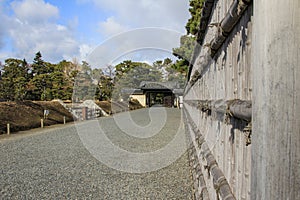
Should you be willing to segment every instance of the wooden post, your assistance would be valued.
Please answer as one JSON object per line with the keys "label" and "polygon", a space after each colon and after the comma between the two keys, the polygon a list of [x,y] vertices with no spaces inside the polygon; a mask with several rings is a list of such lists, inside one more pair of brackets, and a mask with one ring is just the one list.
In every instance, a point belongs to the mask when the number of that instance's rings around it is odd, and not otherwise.
{"label": "wooden post", "polygon": [[63,123],[66,124],[66,117],[64,115],[63,119]]}
{"label": "wooden post", "polygon": [[7,127],[7,135],[10,135],[10,124],[8,122]]}
{"label": "wooden post", "polygon": [[300,110],[300,52],[299,48],[300,42],[300,0],[274,0],[271,2],[267,0],[257,0],[254,4],[253,32],[252,43],[253,95],[252,149],[251,190],[251,199],[300,199]]}
{"label": "wooden post", "polygon": [[82,118],[83,120],[87,120],[88,118],[88,108],[87,107],[83,107],[82,110]]}
{"label": "wooden post", "polygon": [[44,121],[45,120],[41,119],[41,128],[44,128]]}

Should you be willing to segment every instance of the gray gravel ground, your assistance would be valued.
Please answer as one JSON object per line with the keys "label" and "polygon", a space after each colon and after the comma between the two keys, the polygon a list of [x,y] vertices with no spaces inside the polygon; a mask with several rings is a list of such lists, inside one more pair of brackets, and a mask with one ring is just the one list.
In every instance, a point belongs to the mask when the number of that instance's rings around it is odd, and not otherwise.
{"label": "gray gravel ground", "polygon": [[[108,167],[93,157],[83,145],[78,135],[75,125],[67,125],[62,128],[51,128],[41,133],[35,130],[30,133],[19,133],[7,138],[0,138],[0,199],[192,199],[192,191],[189,171],[187,154],[182,155],[177,161],[166,167],[157,171],[137,174],[118,171]],[[102,126],[109,134],[110,140],[118,145],[122,148],[138,152],[158,149],[167,144],[173,137],[180,120],[180,111],[175,109],[167,109],[168,118],[164,129],[158,134],[148,139],[137,139],[122,133],[114,123],[112,117],[104,118],[100,118],[99,122]],[[132,119],[138,124],[145,125],[150,121],[148,115],[148,109],[144,109],[131,112]],[[24,134],[18,138],[17,134]],[[138,146],[140,149],[133,148]]]}

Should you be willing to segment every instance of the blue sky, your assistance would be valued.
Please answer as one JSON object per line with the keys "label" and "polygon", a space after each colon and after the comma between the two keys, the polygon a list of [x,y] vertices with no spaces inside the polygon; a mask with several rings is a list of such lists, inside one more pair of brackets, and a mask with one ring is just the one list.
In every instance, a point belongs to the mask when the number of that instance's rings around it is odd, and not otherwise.
{"label": "blue sky", "polygon": [[[134,59],[149,61],[155,56],[168,57],[171,53],[171,48],[170,43],[175,47],[179,45],[179,36],[186,33],[184,27],[189,17],[188,8],[189,0],[147,0],[76,0],[72,1],[54,0],[0,0],[0,61],[3,61],[7,58],[11,57],[23,59],[24,58],[31,62],[36,52],[40,50],[45,60],[52,62],[58,62],[64,59],[69,60],[77,59],[79,61],[88,60],[89,55],[93,53],[97,49],[101,49],[101,59],[106,60],[105,62],[113,62],[114,59],[126,56],[126,52]],[[108,45],[114,43],[118,42],[118,51],[114,52],[114,58],[110,55],[103,59],[103,52],[110,52],[111,46]],[[156,45],[151,46],[151,42],[156,43],[158,42],[163,45]],[[154,48],[154,53],[149,51],[149,47]],[[155,27],[155,29],[147,29],[150,27]],[[143,47],[148,50],[143,51]],[[140,48],[140,52],[136,51]]]}

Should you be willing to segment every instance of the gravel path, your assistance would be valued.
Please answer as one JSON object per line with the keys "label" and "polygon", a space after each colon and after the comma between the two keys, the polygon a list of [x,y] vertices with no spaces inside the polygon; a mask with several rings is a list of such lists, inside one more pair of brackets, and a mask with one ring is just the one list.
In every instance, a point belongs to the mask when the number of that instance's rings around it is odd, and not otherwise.
{"label": "gravel path", "polygon": [[[0,199],[192,199],[191,182],[189,175],[188,159],[186,153],[170,165],[161,169],[155,171],[144,173],[131,173],[119,171],[111,168],[102,163],[91,154],[84,145],[78,134],[78,127],[83,127],[88,130],[97,131],[90,127],[92,122],[79,123],[77,130],[75,125],[68,125],[64,128],[55,128],[44,131],[42,133],[26,134],[22,137],[11,136],[0,140]],[[174,139],[180,123],[180,111],[175,109],[167,109],[167,118],[166,123],[159,133],[149,138],[138,138],[124,133],[115,122],[114,117],[101,118],[97,120],[108,137],[110,141],[121,148],[131,152],[149,152],[159,150],[169,143]],[[149,109],[136,110],[130,113],[131,119],[140,126],[144,126],[150,123],[149,113]],[[127,118],[126,112],[115,116]],[[153,110],[152,114],[159,110]]]}

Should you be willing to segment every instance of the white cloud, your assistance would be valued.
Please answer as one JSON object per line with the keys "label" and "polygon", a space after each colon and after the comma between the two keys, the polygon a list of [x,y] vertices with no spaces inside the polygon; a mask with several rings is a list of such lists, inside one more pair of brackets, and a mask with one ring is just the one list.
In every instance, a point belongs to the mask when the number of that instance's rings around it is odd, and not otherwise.
{"label": "white cloud", "polygon": [[4,64],[4,62],[8,57],[9,59],[9,53],[7,52],[0,52],[0,63],[3,64]]}
{"label": "white cloud", "polygon": [[[101,9],[105,10],[109,10],[115,13],[114,18],[114,22],[120,24],[124,24],[132,28],[153,27],[158,27],[171,29],[179,31],[184,33],[185,31],[184,26],[189,16],[188,8],[189,6],[189,1],[167,0],[138,0],[140,1],[132,0],[109,0],[111,1],[103,0],[89,0]],[[86,0],[82,2],[88,2]]]}
{"label": "white cloud", "polygon": [[[1,26],[1,28],[3,27],[5,37],[9,37],[11,41],[13,50],[9,56],[19,58],[26,58],[30,63],[36,52],[41,51],[44,59],[50,62],[57,62],[63,59],[69,59],[79,55],[79,44],[76,40],[72,28],[56,23],[54,19],[58,18],[59,14],[58,8],[48,3],[46,3],[42,0],[25,0],[21,1],[14,1],[10,4],[14,15],[2,15],[5,20]],[[0,32],[0,40],[1,38],[1,30]]]}
{"label": "white cloud", "polygon": [[80,55],[79,59],[82,60],[86,60],[88,55],[94,50],[94,47],[90,45],[85,44],[81,44],[83,45],[80,45],[79,49]]}
{"label": "white cloud", "polygon": [[4,45],[4,40],[5,32],[3,28],[4,26],[0,24],[0,50],[4,47],[5,43]]}
{"label": "white cloud", "polygon": [[128,28],[122,25],[115,21],[114,17],[108,17],[106,21],[102,22],[100,22],[100,29],[99,31],[105,35],[107,37],[109,37],[125,31],[129,29]]}
{"label": "white cloud", "polygon": [[46,60],[52,61],[56,61],[68,55],[76,55],[79,50],[77,42],[74,38],[71,32],[67,27],[60,25],[50,23],[41,25],[43,26],[33,24],[21,23],[15,20],[14,26],[10,29],[9,33],[13,41],[15,49],[16,49],[17,57],[21,57],[23,55],[27,58],[33,56],[37,51],[41,51]]}
{"label": "white cloud", "polygon": [[159,28],[142,28],[129,31],[123,33],[110,38],[96,48],[88,57],[88,62],[94,67],[99,67],[101,68],[125,59],[142,60],[147,60],[152,63],[156,58],[162,59],[165,57],[172,57],[172,47],[179,45],[179,40],[181,33],[175,31]]}
{"label": "white cloud", "polygon": [[0,22],[1,20],[0,27],[0,50],[5,46],[4,42],[5,34],[6,36],[6,31],[8,23],[8,17],[4,14],[4,10],[1,0],[0,3]]}
{"label": "white cloud", "polygon": [[[78,0],[79,3],[92,3],[96,5],[98,9],[108,11],[113,13],[113,17],[108,18],[105,22],[100,22],[100,33],[108,39],[93,52],[90,57],[91,63],[97,66],[106,66],[106,65],[121,59],[132,58],[147,60],[151,62],[156,58],[162,59],[160,55],[172,57],[172,48],[179,46],[180,36],[185,34],[185,25],[189,17],[189,11],[188,13],[189,1],[159,0],[125,0]],[[125,30],[132,30],[128,32],[124,32],[120,35],[115,35]],[[145,27],[156,27],[153,29],[148,29]],[[165,53],[161,53],[162,49]],[[146,50],[150,48],[152,50]]]}
{"label": "white cloud", "polygon": [[[76,30],[78,25],[82,20],[77,18],[69,19],[68,24],[64,25],[56,23],[60,16],[60,11],[57,7],[46,2],[46,0],[14,0],[4,8],[3,4],[0,0],[0,55],[2,60],[4,56],[20,58],[25,58],[30,62],[37,51],[41,51],[45,60],[52,62],[57,62],[63,59],[72,59],[74,56],[84,60],[91,50],[92,52],[93,46],[89,44],[84,44],[84,41],[78,41],[76,38]],[[109,38],[119,33],[136,28],[151,27],[158,27],[178,31],[182,34],[185,34],[184,26],[189,16],[188,9],[188,1],[160,0],[109,0],[77,0],[78,3],[93,3],[99,10],[99,12],[104,11],[111,14],[106,20],[98,23],[98,29],[103,37]],[[126,50],[132,50],[137,44],[141,44],[141,41],[146,42],[148,46],[156,46],[157,41],[161,42],[166,41],[168,44],[169,51],[178,45],[179,39],[162,35],[156,34],[148,34],[144,36],[135,38],[130,37],[130,40],[118,40],[118,43],[123,49],[117,52],[126,52]],[[109,46],[105,53],[110,52]],[[81,40],[86,39],[82,35]],[[115,54],[113,56],[120,56]]]}
{"label": "white cloud", "polygon": [[59,12],[58,8],[50,4],[45,2],[42,0],[25,0],[21,1],[13,1],[11,4],[13,10],[17,18],[26,23],[31,23],[29,24],[36,23],[44,23],[52,19],[57,19],[59,16]]}

